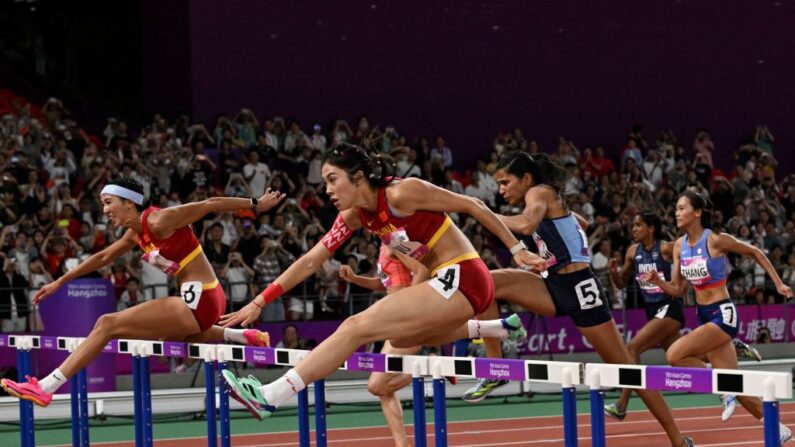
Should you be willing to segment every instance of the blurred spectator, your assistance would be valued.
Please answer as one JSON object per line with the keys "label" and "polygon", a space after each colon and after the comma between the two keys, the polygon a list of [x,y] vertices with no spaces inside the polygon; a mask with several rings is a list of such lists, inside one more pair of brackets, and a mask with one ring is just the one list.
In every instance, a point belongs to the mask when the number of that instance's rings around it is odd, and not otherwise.
{"label": "blurred spectator", "polygon": [[27,278],[19,273],[19,266],[17,260],[12,257],[7,257],[4,253],[0,253],[3,259],[3,273],[0,277],[0,317],[3,332],[19,332],[27,330],[27,319],[30,312],[27,290],[29,286],[29,282]]}
{"label": "blurred spectator", "polygon": [[308,349],[308,341],[300,337],[297,326],[289,324],[284,327],[282,339],[276,346],[276,348],[295,349]]}
{"label": "blurred spectator", "polygon": [[136,305],[147,300],[140,292],[140,284],[138,279],[134,277],[130,277],[126,282],[124,289],[119,298],[117,306],[117,310],[121,311],[125,309]]}
{"label": "blurred spectator", "polygon": [[432,161],[436,160],[440,162],[443,168],[451,168],[453,163],[453,157],[452,150],[446,146],[446,143],[443,137],[438,136],[435,141],[435,146],[430,152],[430,157]]}
{"label": "blurred spectator", "polygon": [[249,299],[251,281],[254,277],[255,273],[244,260],[240,252],[234,251],[228,255],[228,261],[220,273],[220,277],[227,282],[229,292],[228,299],[231,305],[227,312],[232,312],[240,309]]}
{"label": "blurred spectator", "polygon": [[256,150],[252,149],[247,152],[247,162],[243,167],[243,178],[248,183],[251,193],[255,197],[259,197],[263,195],[266,187],[270,181],[271,175],[271,171],[267,165],[259,161],[259,154]]}
{"label": "blurred spectator", "polygon": [[[282,247],[277,240],[273,240],[266,236],[259,237],[259,245],[261,252],[254,260],[253,269],[256,275],[257,290],[263,290],[269,285],[290,265],[294,262],[296,258]],[[264,321],[283,321],[285,318],[285,311],[282,296],[264,308],[261,319]]]}

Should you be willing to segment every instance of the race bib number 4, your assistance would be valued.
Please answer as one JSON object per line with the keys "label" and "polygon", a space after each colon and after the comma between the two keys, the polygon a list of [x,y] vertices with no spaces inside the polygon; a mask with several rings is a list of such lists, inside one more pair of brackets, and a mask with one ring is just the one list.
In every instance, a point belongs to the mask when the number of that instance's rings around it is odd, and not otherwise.
{"label": "race bib number 4", "polygon": [[181,296],[183,300],[188,307],[193,310],[197,309],[201,298],[202,290],[202,283],[197,281],[188,282],[182,283],[181,288]]}
{"label": "race bib number 4", "polygon": [[600,291],[595,279],[593,278],[589,278],[580,282],[574,287],[582,310],[585,310],[601,306],[603,302],[600,297]]}
{"label": "race bib number 4", "polygon": [[459,287],[460,277],[460,265],[456,264],[439,270],[433,279],[429,281],[429,285],[446,299],[450,299],[451,297]]}

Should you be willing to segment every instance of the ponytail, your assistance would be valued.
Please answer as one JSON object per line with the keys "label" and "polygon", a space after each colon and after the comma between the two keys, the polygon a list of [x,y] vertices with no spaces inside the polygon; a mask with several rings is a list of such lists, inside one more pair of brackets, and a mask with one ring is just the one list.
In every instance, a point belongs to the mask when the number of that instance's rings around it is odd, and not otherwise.
{"label": "ponytail", "polygon": [[365,150],[358,146],[347,143],[339,143],[330,148],[325,154],[323,163],[332,165],[342,169],[346,172],[351,179],[356,172],[361,171],[364,175],[365,180],[374,188],[379,188],[384,187],[392,181],[395,175],[396,167],[394,160],[388,155],[380,154],[371,157]]}
{"label": "ponytail", "polygon": [[520,178],[529,173],[533,179],[534,185],[546,184],[550,186],[558,192],[560,192],[566,177],[566,172],[564,168],[550,159],[546,154],[542,153],[531,155],[522,151],[515,151],[507,154],[502,157],[498,163],[497,169],[505,171]]}

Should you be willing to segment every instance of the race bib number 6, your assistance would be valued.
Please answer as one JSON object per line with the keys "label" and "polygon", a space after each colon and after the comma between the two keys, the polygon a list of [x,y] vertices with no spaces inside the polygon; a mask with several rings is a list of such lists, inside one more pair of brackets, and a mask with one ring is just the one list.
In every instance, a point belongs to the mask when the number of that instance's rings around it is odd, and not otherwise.
{"label": "race bib number 6", "polygon": [[189,282],[181,283],[181,296],[183,300],[188,307],[193,310],[197,309],[201,298],[202,288],[202,283],[198,281],[193,281]]}
{"label": "race bib number 6", "polygon": [[439,270],[436,274],[434,278],[429,281],[429,285],[446,299],[448,299],[458,290],[460,279],[460,265],[456,264]]}

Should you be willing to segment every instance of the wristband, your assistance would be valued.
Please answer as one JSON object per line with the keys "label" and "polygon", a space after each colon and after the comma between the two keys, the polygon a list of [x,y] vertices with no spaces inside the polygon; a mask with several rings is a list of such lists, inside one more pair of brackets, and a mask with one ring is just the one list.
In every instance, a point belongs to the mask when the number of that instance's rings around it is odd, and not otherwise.
{"label": "wristband", "polygon": [[254,197],[251,197],[250,200],[251,207],[256,214],[258,211],[258,199]]}
{"label": "wristband", "polygon": [[517,244],[510,248],[510,251],[512,255],[514,255],[520,251],[523,250],[527,250],[527,247],[523,241],[519,241]]}
{"label": "wristband", "polygon": [[255,305],[261,309],[265,308],[264,307],[264,305],[260,305],[256,302],[256,298],[258,297],[255,297],[252,301]]}
{"label": "wristband", "polygon": [[261,293],[266,305],[272,302],[281,296],[285,292],[280,284],[272,283]]}

